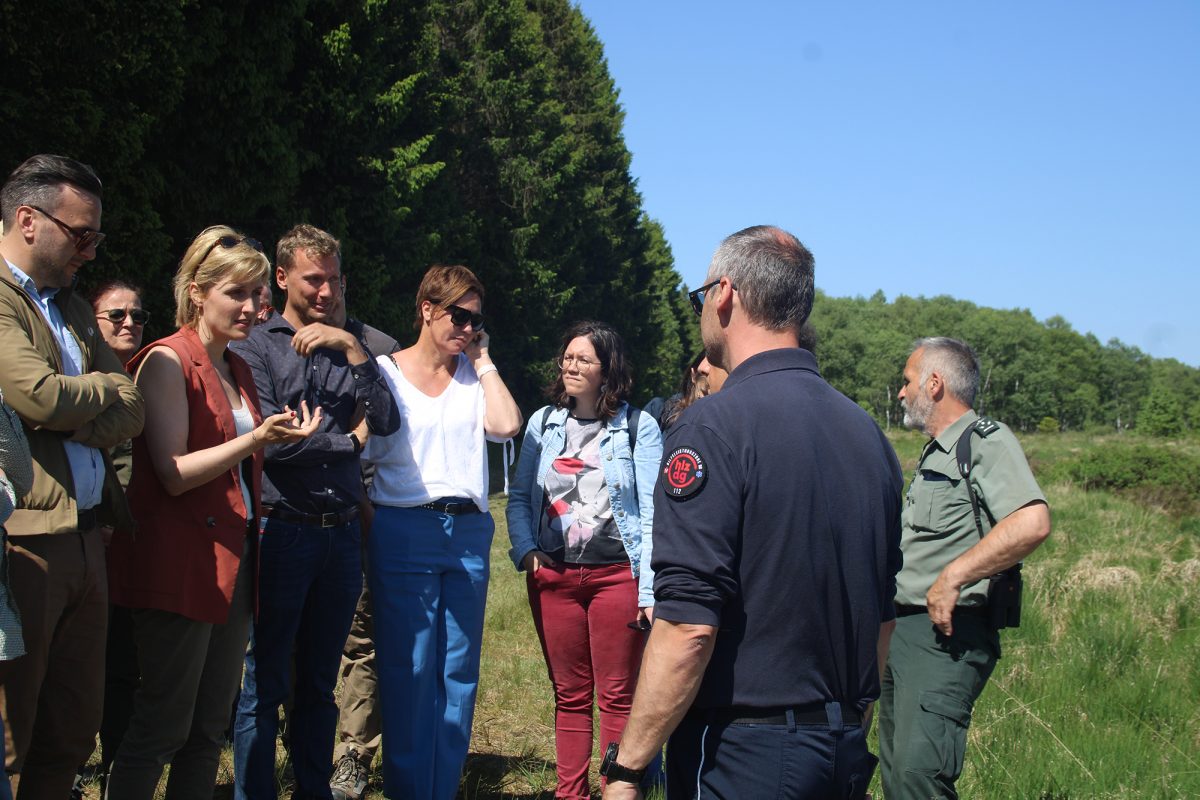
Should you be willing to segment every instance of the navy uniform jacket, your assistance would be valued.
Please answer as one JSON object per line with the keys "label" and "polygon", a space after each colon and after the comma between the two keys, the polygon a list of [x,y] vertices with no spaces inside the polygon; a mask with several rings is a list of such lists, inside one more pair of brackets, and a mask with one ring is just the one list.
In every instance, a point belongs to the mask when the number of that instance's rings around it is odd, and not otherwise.
{"label": "navy uniform jacket", "polygon": [[811,352],[787,347],[755,355],[734,369],[721,391],[690,406],[668,434],[655,497],[653,569],[657,619],[718,626],[715,649],[695,703],[696,708],[808,706],[837,701],[863,706],[880,695],[876,650],[880,623],[894,618],[895,577],[900,567],[901,470],[891,445],[868,414],[821,379]]}

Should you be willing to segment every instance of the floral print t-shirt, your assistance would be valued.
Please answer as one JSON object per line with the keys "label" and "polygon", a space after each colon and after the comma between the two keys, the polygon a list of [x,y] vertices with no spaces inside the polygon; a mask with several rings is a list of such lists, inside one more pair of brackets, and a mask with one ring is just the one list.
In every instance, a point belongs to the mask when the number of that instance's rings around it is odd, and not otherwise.
{"label": "floral print t-shirt", "polygon": [[584,420],[568,417],[565,423],[565,438],[563,453],[554,460],[544,482],[544,504],[539,526],[539,543],[542,550],[553,557],[569,563],[597,565],[621,563],[628,560],[613,514],[601,462],[599,444],[606,425],[600,420]]}

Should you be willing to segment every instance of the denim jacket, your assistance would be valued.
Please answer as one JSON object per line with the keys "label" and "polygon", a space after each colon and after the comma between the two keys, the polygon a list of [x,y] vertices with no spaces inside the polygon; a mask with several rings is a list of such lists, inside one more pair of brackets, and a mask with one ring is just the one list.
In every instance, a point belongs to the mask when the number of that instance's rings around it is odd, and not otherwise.
{"label": "denim jacket", "polygon": [[[650,565],[652,546],[653,493],[662,454],[662,438],[657,423],[650,414],[639,414],[635,451],[631,454],[628,424],[629,405],[623,403],[606,425],[599,444],[601,460],[613,515],[631,566],[633,577],[639,584],[639,607],[653,606],[653,575]],[[523,441],[515,478],[511,487],[506,512],[508,533],[512,546],[508,554],[519,571],[525,555],[538,548],[537,536],[543,501],[545,477],[564,447],[567,408],[551,408],[548,417],[543,408],[530,416]]]}

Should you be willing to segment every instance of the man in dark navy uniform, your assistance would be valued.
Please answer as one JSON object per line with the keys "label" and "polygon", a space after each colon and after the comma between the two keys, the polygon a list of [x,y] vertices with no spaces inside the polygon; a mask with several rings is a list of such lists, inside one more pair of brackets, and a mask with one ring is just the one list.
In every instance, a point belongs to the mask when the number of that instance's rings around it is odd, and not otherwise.
{"label": "man in dark navy uniform", "polygon": [[821,379],[812,354],[799,347],[799,333],[810,312],[814,293],[812,256],[795,237],[775,227],[753,227],[732,235],[716,250],[705,285],[691,294],[710,361],[731,372],[721,392],[689,407],[668,434],[655,498],[654,553],[656,610],[631,715],[620,744],[609,748],[601,772],[607,779],[605,799],[640,797],[637,781],[667,737],[668,798],[862,797],[875,763],[866,746],[866,727],[894,619],[895,575],[899,568],[901,471],[891,446],[868,414]]}

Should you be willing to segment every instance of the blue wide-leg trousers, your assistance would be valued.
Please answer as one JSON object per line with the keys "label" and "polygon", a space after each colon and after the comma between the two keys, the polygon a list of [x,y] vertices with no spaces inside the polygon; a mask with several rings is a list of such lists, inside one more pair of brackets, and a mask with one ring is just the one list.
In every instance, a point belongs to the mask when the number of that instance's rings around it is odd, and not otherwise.
{"label": "blue wide-leg trousers", "polygon": [[373,603],[376,658],[383,724],[383,776],[386,797],[419,800],[454,800],[469,746],[478,679],[489,569],[489,553],[495,525],[489,513],[450,515],[427,509],[378,506],[368,540],[368,581]]}

